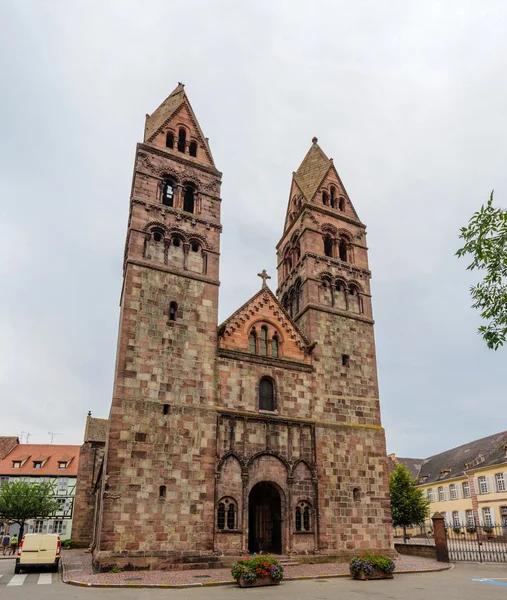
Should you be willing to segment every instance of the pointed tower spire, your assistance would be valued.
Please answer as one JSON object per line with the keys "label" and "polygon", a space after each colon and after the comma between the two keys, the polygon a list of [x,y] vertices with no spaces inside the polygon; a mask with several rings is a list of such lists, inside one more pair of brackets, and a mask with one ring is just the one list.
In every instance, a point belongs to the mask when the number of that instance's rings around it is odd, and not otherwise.
{"label": "pointed tower spire", "polygon": [[179,82],[177,86],[158,108],[150,115],[146,116],[144,143],[148,143],[186,154],[202,162],[214,167],[214,162],[208,140],[203,133],[184,88],[184,84]]}

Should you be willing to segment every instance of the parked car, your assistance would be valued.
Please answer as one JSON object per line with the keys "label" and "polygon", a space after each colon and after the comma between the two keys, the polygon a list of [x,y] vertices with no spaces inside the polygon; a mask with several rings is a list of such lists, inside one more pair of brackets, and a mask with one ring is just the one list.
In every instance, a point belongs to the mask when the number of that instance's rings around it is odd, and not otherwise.
{"label": "parked car", "polygon": [[25,534],[19,545],[16,559],[15,570],[15,574],[19,574],[22,569],[36,567],[51,567],[54,572],[57,572],[60,559],[61,547],[60,536],[56,534]]}

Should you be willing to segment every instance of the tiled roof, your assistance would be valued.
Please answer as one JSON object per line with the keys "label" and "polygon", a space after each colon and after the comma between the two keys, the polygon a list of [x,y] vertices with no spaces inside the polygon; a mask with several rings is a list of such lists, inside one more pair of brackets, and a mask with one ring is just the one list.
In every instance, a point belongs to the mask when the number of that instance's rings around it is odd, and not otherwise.
{"label": "tiled roof", "polygon": [[332,164],[332,162],[325,154],[315,140],[294,176],[294,180],[307,200],[311,201],[317,190]]}
{"label": "tiled roof", "polygon": [[436,482],[443,481],[464,475],[464,471],[500,464],[507,462],[505,447],[507,443],[507,430],[468,443],[432,456],[424,460],[419,473],[422,483],[426,484]]}
{"label": "tiled roof", "polygon": [[94,418],[88,415],[87,419],[84,437],[84,442],[106,442],[108,427],[108,419],[104,419]]}
{"label": "tiled roof", "polygon": [[417,479],[419,472],[421,466],[424,460],[419,458],[407,458],[397,457],[393,454],[389,454],[387,458],[388,458],[388,467],[389,473],[395,470],[396,466],[401,463],[407,468],[411,475],[413,479]]}
{"label": "tiled roof", "polygon": [[[19,444],[2,460],[0,460],[0,476],[77,476],[80,447],[75,445],[26,444]],[[38,461],[43,463],[40,469],[34,469],[34,461]],[[64,462],[68,463],[66,469],[59,469],[59,462]],[[22,461],[22,466],[18,468],[13,468],[13,462]]]}
{"label": "tiled roof", "polygon": [[0,460],[4,458],[18,443],[19,445],[19,440],[17,436],[0,436]]}

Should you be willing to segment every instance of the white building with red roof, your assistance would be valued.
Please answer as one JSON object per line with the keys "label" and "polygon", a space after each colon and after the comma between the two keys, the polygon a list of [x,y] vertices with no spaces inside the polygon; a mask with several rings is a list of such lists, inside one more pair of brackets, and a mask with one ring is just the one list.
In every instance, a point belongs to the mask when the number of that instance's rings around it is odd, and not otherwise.
{"label": "white building with red roof", "polygon": [[[20,479],[36,484],[42,481],[49,481],[53,483],[55,495],[59,505],[58,509],[49,519],[33,519],[26,522],[25,533],[58,533],[64,539],[71,539],[72,525],[80,446],[75,445],[29,444],[20,444],[17,438],[0,438],[0,448],[7,447],[8,451],[4,454],[0,454],[0,483]],[[0,532],[7,532],[12,535],[18,533],[19,525],[15,524],[0,523]]]}

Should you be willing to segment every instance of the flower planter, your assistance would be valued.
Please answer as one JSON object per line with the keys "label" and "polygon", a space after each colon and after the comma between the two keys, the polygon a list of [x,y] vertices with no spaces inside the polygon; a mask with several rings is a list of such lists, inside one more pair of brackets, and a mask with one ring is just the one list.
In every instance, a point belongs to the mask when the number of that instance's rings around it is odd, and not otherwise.
{"label": "flower planter", "polygon": [[258,578],[253,581],[245,581],[242,576],[238,580],[239,586],[243,588],[252,587],[267,586],[272,585],[276,585],[280,584],[280,581],[274,580],[270,577],[266,577]]}
{"label": "flower planter", "polygon": [[363,580],[386,579],[392,579],[394,574],[376,569],[370,574],[365,574],[363,570],[359,571],[359,572],[352,575],[354,579]]}

